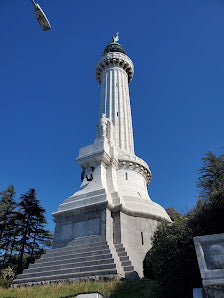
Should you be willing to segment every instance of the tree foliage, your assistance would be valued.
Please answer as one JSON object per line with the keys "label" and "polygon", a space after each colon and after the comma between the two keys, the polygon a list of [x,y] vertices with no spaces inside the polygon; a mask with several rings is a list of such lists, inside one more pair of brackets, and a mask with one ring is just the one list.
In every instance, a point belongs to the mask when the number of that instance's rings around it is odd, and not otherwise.
{"label": "tree foliage", "polygon": [[224,231],[224,168],[224,153],[217,158],[215,154],[208,152],[205,158],[202,159],[203,163],[202,167],[199,171],[200,176],[198,180],[197,185],[200,190],[200,197],[196,205],[196,207],[191,210],[188,215],[189,217],[189,221],[188,225],[191,227],[194,232],[194,236],[198,235],[202,235],[218,233],[223,233]]}
{"label": "tree foliage", "polygon": [[15,210],[16,204],[14,200],[15,191],[13,185],[9,185],[3,192],[0,192],[1,199],[0,200],[0,243],[7,233],[9,229],[11,229],[10,225],[10,221],[14,208]]}
{"label": "tree foliage", "polygon": [[200,190],[200,197],[195,207],[188,213],[184,216],[182,216],[172,208],[168,208],[168,213],[173,221],[173,223],[169,223],[165,221],[160,225],[153,237],[153,245],[150,251],[148,252],[144,261],[144,272],[146,277],[150,278],[154,278],[159,281],[162,289],[162,293],[159,297],[165,297],[169,298],[181,297],[185,298],[192,297],[193,288],[202,286],[193,240],[194,236],[204,235],[224,232],[224,155],[217,157],[209,151],[202,160],[203,165],[199,172],[199,178],[197,184]]}
{"label": "tree foliage", "polygon": [[15,193],[15,191],[13,185],[9,185],[4,191],[0,193],[0,243],[1,261],[2,265],[6,264],[7,262],[8,257],[12,255],[12,246],[13,240],[14,234],[13,236],[14,229],[11,228],[14,226],[15,210],[15,209],[17,205],[14,199]]}
{"label": "tree foliage", "polygon": [[175,221],[183,219],[183,215],[178,212],[173,208],[167,208],[166,211],[172,221]]}
{"label": "tree foliage", "polygon": [[36,193],[35,189],[30,189],[29,191],[21,196],[19,205],[20,211],[18,214],[19,226],[19,230],[18,230],[20,238],[18,241],[19,247],[19,251],[18,272],[21,272],[23,267],[23,257],[26,252],[30,257],[30,261],[34,261],[35,257],[38,255],[41,250],[41,246],[49,246],[49,239],[51,239],[50,234],[45,228],[46,221],[45,216],[45,212],[44,208],[40,206],[40,202],[36,197]]}
{"label": "tree foliage", "polygon": [[198,171],[200,175],[197,184],[201,191],[201,197],[209,199],[212,196],[217,193],[223,192],[224,190],[224,154],[223,154],[218,157],[214,154],[212,152],[208,152],[207,154],[206,152],[206,157],[202,158],[203,165],[201,169]]}
{"label": "tree foliage", "polygon": [[11,184],[7,189],[0,193],[0,235],[1,239],[0,244],[0,269],[2,270],[10,266],[15,272],[20,273],[29,263],[34,261],[35,258],[40,256],[44,251],[45,248],[51,246],[51,242],[52,236],[46,228],[46,224],[45,211],[36,197],[36,193],[35,189],[31,189],[20,197],[18,205],[13,198],[15,194],[14,188]]}

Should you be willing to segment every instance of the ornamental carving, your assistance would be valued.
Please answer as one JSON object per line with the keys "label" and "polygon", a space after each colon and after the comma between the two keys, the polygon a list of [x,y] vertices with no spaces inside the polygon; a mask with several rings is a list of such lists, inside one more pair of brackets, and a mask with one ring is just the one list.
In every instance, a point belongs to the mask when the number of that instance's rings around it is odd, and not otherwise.
{"label": "ornamental carving", "polygon": [[150,170],[141,164],[136,162],[125,160],[119,160],[118,168],[121,169],[127,169],[135,171],[139,173],[145,177],[147,184],[148,185],[151,179],[151,174]]}
{"label": "ornamental carving", "polygon": [[214,269],[224,269],[224,247],[217,243],[218,244],[213,244],[209,247],[209,251],[208,249],[210,263],[212,264]]}
{"label": "ornamental carving", "polygon": [[84,170],[83,171],[81,175],[81,180],[82,182],[85,178],[87,181],[92,181],[93,179],[93,177],[94,167],[90,166],[92,167],[89,167]]}
{"label": "ornamental carving", "polygon": [[97,62],[96,67],[96,76],[97,80],[101,85],[101,80],[104,70],[110,67],[114,67],[114,66],[122,68],[127,74],[128,76],[128,83],[130,83],[133,77],[134,73],[134,67],[132,62],[130,58],[126,55],[121,53],[115,52],[110,52],[101,57],[99,61]]}

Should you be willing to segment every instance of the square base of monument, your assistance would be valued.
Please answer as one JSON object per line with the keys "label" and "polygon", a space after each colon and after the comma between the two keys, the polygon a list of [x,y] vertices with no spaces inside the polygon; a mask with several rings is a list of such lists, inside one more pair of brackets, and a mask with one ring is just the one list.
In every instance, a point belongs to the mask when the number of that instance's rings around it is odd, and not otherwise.
{"label": "square base of monument", "polygon": [[151,247],[151,238],[159,222],[155,220],[138,216],[134,216],[121,211],[113,212],[106,207],[99,209],[93,208],[92,211],[84,212],[66,216],[66,212],[55,218],[56,224],[53,247],[34,264],[30,264],[29,269],[25,269],[22,274],[17,276],[14,285],[28,285],[52,283],[63,282],[71,282],[77,280],[106,280],[126,278],[126,279],[143,277],[143,261],[147,252]]}
{"label": "square base of monument", "polygon": [[73,241],[79,239],[84,241],[89,239],[88,237],[94,236],[98,236],[102,238],[102,239],[106,239],[106,209],[102,209],[94,211],[78,214],[71,216],[65,217],[61,217],[56,219],[56,224],[53,244],[53,248],[57,248],[64,247],[68,245],[72,245]]}
{"label": "square base of monument", "polygon": [[107,207],[89,212],[81,213],[66,217],[62,217],[56,218],[56,225],[53,246],[53,248],[60,248],[73,245],[78,242],[86,243],[87,247],[90,242],[92,237],[98,236],[101,241],[106,241],[110,246],[111,251],[119,272],[124,277],[131,272],[125,274],[119,254],[115,247],[117,244],[121,244],[133,267],[135,272],[137,273],[139,277],[143,277],[143,261],[147,252],[151,247],[151,238],[159,223],[158,220],[127,214],[121,211],[115,212],[110,211]]}

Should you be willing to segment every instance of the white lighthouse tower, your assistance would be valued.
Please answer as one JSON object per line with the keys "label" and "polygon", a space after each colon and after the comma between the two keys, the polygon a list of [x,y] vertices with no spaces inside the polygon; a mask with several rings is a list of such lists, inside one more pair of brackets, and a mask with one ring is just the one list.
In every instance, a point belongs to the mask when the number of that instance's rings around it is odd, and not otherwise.
{"label": "white lighthouse tower", "polygon": [[146,162],[135,155],[134,150],[133,132],[129,92],[129,84],[133,78],[134,70],[133,64],[123,48],[118,42],[118,35],[113,36],[112,42],[108,44],[96,65],[96,78],[101,87],[99,121],[97,128],[97,135],[94,144],[81,148],[76,160],[82,168],[82,173],[81,177],[82,183],[79,190],[60,205],[57,212],[53,213],[56,224],[53,248],[26,271],[16,279],[15,283],[26,284],[62,280],[114,278],[143,276],[143,262],[145,255],[151,246],[151,237],[159,224],[164,219],[170,220],[166,212],[162,207],[151,200],[148,194],[147,187],[151,178],[151,173]]}

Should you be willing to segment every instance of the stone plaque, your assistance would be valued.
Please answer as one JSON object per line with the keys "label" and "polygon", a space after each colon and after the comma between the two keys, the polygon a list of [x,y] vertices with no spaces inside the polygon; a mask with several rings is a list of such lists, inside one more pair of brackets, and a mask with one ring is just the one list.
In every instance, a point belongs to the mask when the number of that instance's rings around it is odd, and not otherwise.
{"label": "stone plaque", "polygon": [[101,219],[102,218],[98,217],[97,218],[89,219],[81,221],[65,223],[61,225],[60,234],[60,235],[59,239],[64,241],[69,240],[73,240],[73,239],[86,236],[99,235],[101,234]]}
{"label": "stone plaque", "polygon": [[86,236],[96,235],[100,235],[100,217],[96,218],[83,221],[81,221],[73,223],[74,238],[76,238]]}
{"label": "stone plaque", "polygon": [[201,275],[203,282],[204,287],[211,286],[220,286],[224,285],[224,234],[213,234],[215,235],[210,235],[194,237],[194,241],[198,262]]}

